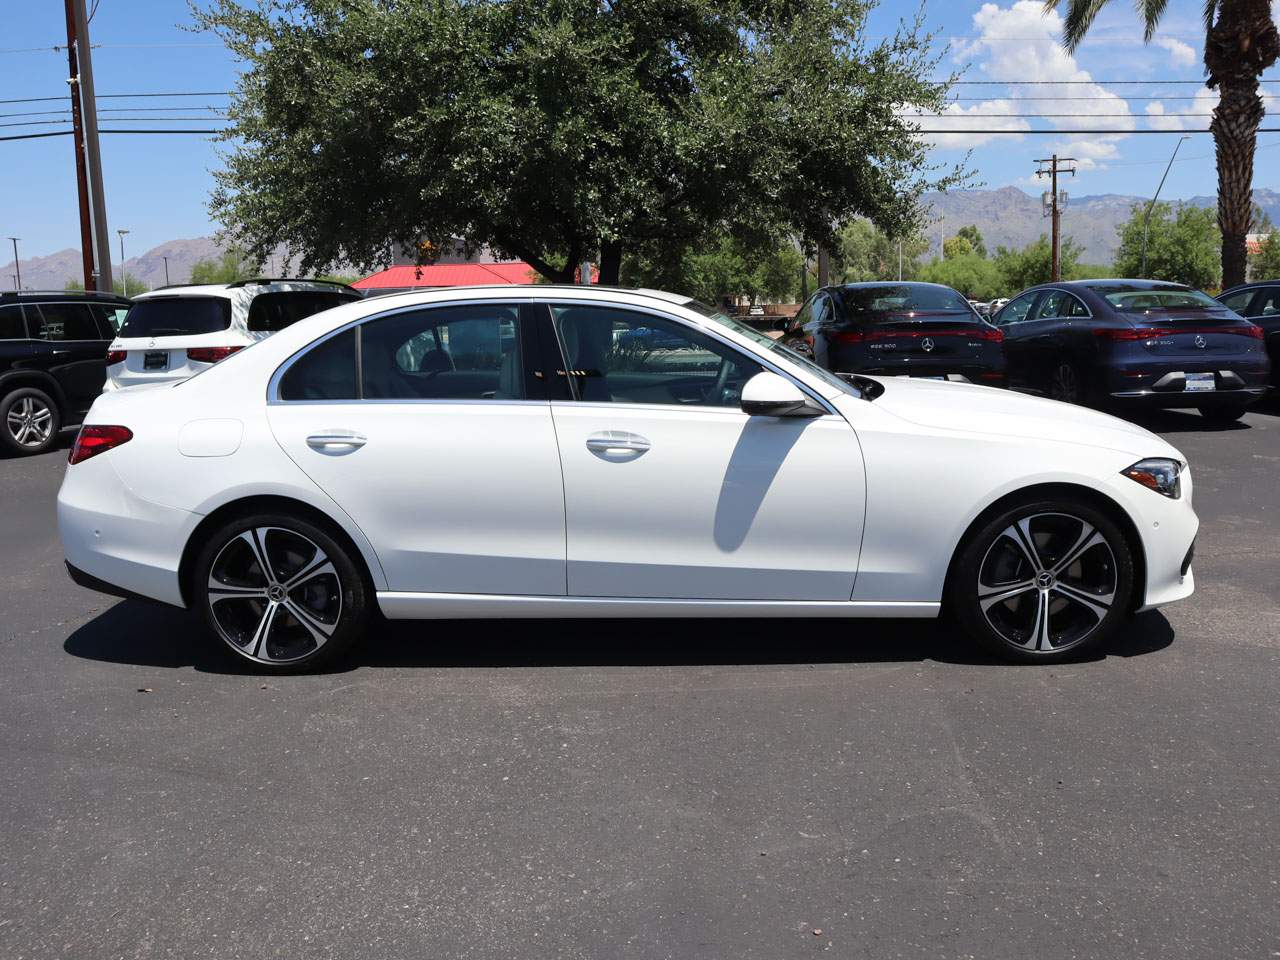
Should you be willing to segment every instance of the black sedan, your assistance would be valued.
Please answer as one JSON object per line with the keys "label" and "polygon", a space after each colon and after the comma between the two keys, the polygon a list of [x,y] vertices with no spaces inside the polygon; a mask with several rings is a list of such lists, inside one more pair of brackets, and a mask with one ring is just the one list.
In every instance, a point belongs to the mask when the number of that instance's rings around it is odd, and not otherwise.
{"label": "black sedan", "polygon": [[1186,286],[1159,281],[1122,279],[1096,279],[1043,285],[1026,290],[1003,307],[992,320],[1003,331],[1010,386],[1068,402],[1115,408],[1138,406],[1199,409],[1208,419],[1237,420],[1249,404],[1266,394],[1270,369],[1261,329],[1203,293]]}
{"label": "black sedan", "polygon": [[807,301],[793,320],[784,324],[783,342],[834,372],[879,375],[901,375],[1003,386],[1005,381],[1001,332],[981,318],[961,294],[943,285],[909,282],[894,283],[872,282],[822,288]]}
{"label": "black sedan", "polygon": [[1226,307],[1260,327],[1263,331],[1272,370],[1272,386],[1280,386],[1280,280],[1255,282],[1230,289],[1217,298]]}

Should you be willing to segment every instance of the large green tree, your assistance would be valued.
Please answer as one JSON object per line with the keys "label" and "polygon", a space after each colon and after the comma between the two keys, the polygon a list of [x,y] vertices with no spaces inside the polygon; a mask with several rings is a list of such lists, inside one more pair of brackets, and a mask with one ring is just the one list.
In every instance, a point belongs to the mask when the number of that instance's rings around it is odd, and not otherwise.
{"label": "large green tree", "polygon": [[[1261,75],[1280,58],[1280,34],[1273,16],[1272,0],[1204,0],[1203,17],[1206,34],[1204,57],[1208,86],[1219,90],[1219,101],[1209,126],[1215,140],[1218,176],[1218,215],[1222,275],[1227,287],[1244,281],[1246,272],[1246,235],[1250,232],[1253,170],[1257,131],[1266,111],[1258,91]],[[1095,18],[1109,0],[1045,0],[1046,11],[1065,4],[1064,45],[1071,51],[1082,42]],[[1146,41],[1151,41],[1169,0],[1136,0],[1137,9],[1144,22]]]}
{"label": "large green tree", "polygon": [[1200,289],[1217,288],[1221,277],[1220,237],[1213,210],[1199,207],[1158,202],[1152,207],[1146,240],[1146,271],[1143,275],[1142,250],[1146,204],[1134,204],[1130,218],[1117,226],[1120,242],[1115,261],[1116,274],[1135,278],[1140,276],[1183,283]]}
{"label": "large green tree", "polygon": [[[1031,286],[1049,282],[1052,278],[1052,247],[1047,235],[1042,234],[1038,239],[1019,250],[999,246],[993,261],[1005,284],[1004,296],[1011,296]],[[1083,247],[1069,237],[1062,237],[1059,254],[1060,274],[1064,279],[1073,279]]]}
{"label": "large green tree", "polygon": [[933,168],[908,110],[940,111],[947,84],[932,80],[938,61],[918,20],[879,40],[866,26],[872,0],[210,0],[196,21],[219,35],[245,66],[229,112],[228,152],[211,202],[213,213],[260,259],[282,244],[300,256],[303,272],[344,261],[366,268],[384,263],[401,244],[459,236],[525,260],[547,278],[566,281],[582,258],[598,260],[601,282],[617,282],[624,251],[650,242],[699,243],[727,234],[748,246],[791,235],[808,248],[833,245],[840,227],[859,214],[896,233],[915,221],[920,193],[959,181],[960,171]]}
{"label": "large green tree", "polygon": [[797,296],[804,259],[796,245],[785,241],[758,247],[748,247],[728,236],[723,236],[710,243],[694,245],[643,244],[629,251],[622,264],[621,282],[630,286],[658,288],[688,295],[709,304],[719,304],[726,298],[747,297],[768,302],[792,302]]}
{"label": "large green tree", "polygon": [[241,246],[233,245],[213,258],[200,258],[192,264],[189,282],[195,284],[209,284],[230,283],[263,275],[260,261],[252,257]]}
{"label": "large green tree", "polygon": [[1004,277],[996,263],[973,252],[969,252],[941,259],[935,259],[923,267],[918,276],[920,280],[947,285],[958,291],[968,298],[983,301],[990,301],[1004,294],[1006,289]]}
{"label": "large green tree", "polygon": [[837,282],[854,282],[898,279],[900,270],[902,280],[915,279],[920,269],[920,258],[927,249],[928,243],[916,234],[911,234],[900,243],[868,220],[859,218],[846,225],[841,231],[832,254],[832,279]]}

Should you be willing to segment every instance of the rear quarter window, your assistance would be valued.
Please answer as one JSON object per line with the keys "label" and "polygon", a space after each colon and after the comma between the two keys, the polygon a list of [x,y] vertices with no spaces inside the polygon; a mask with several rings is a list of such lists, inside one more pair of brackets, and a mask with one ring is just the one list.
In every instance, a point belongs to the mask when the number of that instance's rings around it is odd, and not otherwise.
{"label": "rear quarter window", "polygon": [[262,293],[253,298],[250,306],[247,321],[248,330],[256,332],[277,332],[300,320],[359,298],[339,291],[289,291]]}
{"label": "rear quarter window", "polygon": [[166,297],[136,301],[130,308],[118,335],[123,338],[177,336],[187,336],[220,332],[229,328],[231,321],[231,302],[224,297]]}

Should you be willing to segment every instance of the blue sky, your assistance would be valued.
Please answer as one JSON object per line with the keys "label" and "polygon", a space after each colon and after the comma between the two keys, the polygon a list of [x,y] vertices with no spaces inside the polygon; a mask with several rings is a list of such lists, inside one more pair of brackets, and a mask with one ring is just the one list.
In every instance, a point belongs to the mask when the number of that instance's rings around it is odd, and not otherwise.
{"label": "blue sky", "polygon": [[[996,126],[1002,129],[1106,127],[1108,135],[1029,135],[984,137],[955,132],[936,138],[936,159],[953,162],[972,149],[970,163],[983,187],[1014,185],[1035,193],[1034,159],[1055,152],[1081,158],[1081,172],[1067,187],[1074,195],[1113,193],[1150,195],[1182,127],[1205,128],[1209,118],[1170,118],[1173,113],[1207,113],[1217,98],[1197,84],[1117,85],[1111,81],[1202,80],[1199,0],[1172,0],[1154,44],[1143,45],[1140,26],[1130,3],[1114,3],[1097,19],[1088,41],[1071,58],[1055,43],[1060,20],[1042,15],[1040,1],[925,0],[925,20],[946,52],[944,69],[965,69],[964,79],[1002,82],[953,88],[958,101],[948,111],[988,115],[978,120],[955,117],[921,120],[923,128],[957,130]],[[216,39],[182,29],[191,21],[185,0],[100,0],[91,29],[98,94],[232,90],[238,66]],[[110,230],[129,228],[126,253],[132,256],[166,240],[208,234],[214,229],[205,208],[219,149],[206,139],[192,136],[103,136]],[[0,142],[0,237],[20,235],[23,258],[79,245],[72,150],[69,138]],[[66,54],[47,49],[65,42],[65,21],[59,0],[13,1],[0,16],[0,100],[56,96],[66,91]],[[1212,138],[1199,133],[1184,145],[1163,193],[1172,199],[1215,192]],[[101,108],[128,111],[102,115],[101,126],[161,126],[151,120],[110,120],[114,117],[162,116],[150,108],[183,105],[173,116],[211,115],[205,106],[225,104],[225,97],[102,101]],[[1279,188],[1280,133],[1261,135],[1254,186]],[[873,36],[891,33],[901,15],[915,8],[889,0],[874,13],[868,32]],[[0,114],[63,109],[59,103],[0,104]],[[1018,113],[1090,113],[1086,118],[1022,119]],[[58,129],[49,125],[0,128],[0,135]],[[53,116],[0,117],[5,124],[59,119]],[[1042,80],[1038,87],[1004,85],[1007,80]],[[1152,127],[1170,131],[1159,135],[1126,133]],[[190,119],[172,125],[200,127],[212,124]],[[1266,91],[1280,95],[1280,83],[1263,85]]]}

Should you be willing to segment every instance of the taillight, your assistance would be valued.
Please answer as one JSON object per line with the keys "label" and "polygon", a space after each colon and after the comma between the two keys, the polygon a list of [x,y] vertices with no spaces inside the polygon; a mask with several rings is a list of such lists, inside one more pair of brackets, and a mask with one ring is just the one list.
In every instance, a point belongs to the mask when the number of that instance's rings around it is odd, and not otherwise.
{"label": "taillight", "polygon": [[126,351],[120,350],[112,350],[107,352],[106,359],[107,365],[112,365],[124,362],[127,355]]}
{"label": "taillight", "polygon": [[134,435],[128,427],[113,425],[86,425],[81,427],[68,457],[68,463],[73,465],[128,442]]}
{"label": "taillight", "polygon": [[1114,341],[1143,341],[1177,335],[1200,334],[1213,334],[1245,336],[1256,339],[1263,339],[1265,335],[1262,328],[1253,324],[1242,324],[1237,326],[1225,327],[1138,327],[1103,329],[1094,329],[1094,335],[1099,338]]}
{"label": "taillight", "polygon": [[830,340],[839,343],[854,344],[863,343],[866,339],[866,335],[860,331],[834,331],[829,336]]}
{"label": "taillight", "polygon": [[188,359],[193,361],[211,363],[216,363],[243,349],[242,345],[234,346],[188,348],[186,352]]}
{"label": "taillight", "polygon": [[997,328],[991,327],[989,328],[982,328],[977,335],[977,339],[994,342],[1003,342],[1004,338],[1003,331]]}

